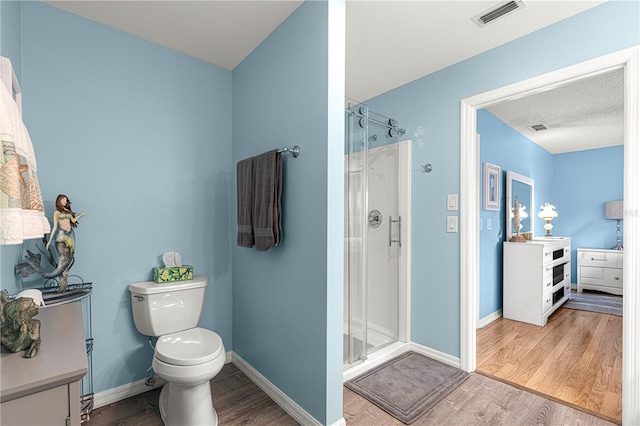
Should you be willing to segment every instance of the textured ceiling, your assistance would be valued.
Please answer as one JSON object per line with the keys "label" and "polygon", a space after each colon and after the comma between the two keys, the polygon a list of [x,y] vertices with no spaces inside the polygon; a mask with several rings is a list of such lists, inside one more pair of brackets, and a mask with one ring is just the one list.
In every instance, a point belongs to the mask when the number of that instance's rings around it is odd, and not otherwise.
{"label": "textured ceiling", "polygon": [[[620,69],[615,71],[586,78],[555,89],[489,107],[487,110],[519,132],[553,154],[619,145],[624,144],[624,71]],[[535,131],[531,126],[543,124],[547,130]]]}

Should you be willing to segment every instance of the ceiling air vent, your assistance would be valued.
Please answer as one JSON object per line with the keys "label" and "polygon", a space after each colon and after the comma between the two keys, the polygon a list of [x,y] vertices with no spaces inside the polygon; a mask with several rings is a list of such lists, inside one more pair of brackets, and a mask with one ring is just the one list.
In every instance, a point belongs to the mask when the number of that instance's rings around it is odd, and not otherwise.
{"label": "ceiling air vent", "polygon": [[527,127],[529,130],[537,132],[546,130],[548,129],[545,125],[541,124],[536,124]]}
{"label": "ceiling air vent", "polygon": [[517,0],[515,1],[507,1],[499,3],[488,9],[475,15],[471,18],[480,28],[506,15],[522,8],[526,6],[526,3],[522,0]]}

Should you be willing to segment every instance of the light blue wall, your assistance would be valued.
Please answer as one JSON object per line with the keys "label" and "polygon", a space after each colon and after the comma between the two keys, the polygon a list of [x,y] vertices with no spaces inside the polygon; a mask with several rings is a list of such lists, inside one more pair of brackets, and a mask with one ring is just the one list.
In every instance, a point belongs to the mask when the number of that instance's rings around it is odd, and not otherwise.
{"label": "light blue wall", "polygon": [[[328,401],[328,394],[342,393],[340,381],[335,387],[335,376],[341,377],[341,342],[336,343],[332,353],[327,352],[327,326],[342,316],[341,298],[328,301],[327,294],[341,294],[342,281],[329,281],[328,230],[328,157],[331,147],[328,143],[328,6],[326,2],[305,2],[233,71],[233,118],[234,162],[278,147],[299,145],[302,153],[296,158],[286,154],[283,159],[282,221],[284,236],[281,245],[266,252],[258,252],[252,248],[233,247],[233,313],[234,351],[320,422],[333,422],[342,417],[341,400]],[[341,160],[343,136],[340,132],[337,146],[331,152],[338,152]],[[331,343],[340,338],[341,324],[339,320],[339,328],[332,334]],[[341,265],[341,250],[332,254],[336,265]],[[338,99],[336,110],[342,111],[342,100]],[[333,371],[333,376],[327,377],[327,368]],[[235,222],[231,228],[234,233],[237,229]],[[343,235],[340,221],[339,238]],[[336,318],[328,319],[328,311]]]}
{"label": "light blue wall", "polygon": [[[509,170],[534,179],[534,206],[528,206],[530,217],[533,217],[535,236],[542,235],[544,221],[537,217],[538,206],[545,201],[553,201],[553,155],[510,127],[486,110],[479,110],[477,117],[477,130],[480,135],[480,170],[482,174],[482,163],[488,162],[501,167],[501,198],[499,211],[480,211],[480,217],[483,222],[483,228],[480,232],[480,276],[479,299],[479,318],[482,318],[502,308],[502,251],[506,233],[506,172]],[[492,229],[488,230],[487,221],[492,220]],[[482,198],[482,184],[479,189]]]}
{"label": "light blue wall", "polygon": [[553,232],[572,237],[572,282],[576,284],[577,248],[613,248],[616,244],[616,221],[604,219],[604,202],[614,200],[623,200],[624,146],[588,150],[554,155],[554,191],[553,202],[559,215],[553,222]]}
{"label": "light blue wall", "polygon": [[[143,378],[153,356],[145,337],[137,333],[132,320],[128,283],[151,279],[151,268],[160,265],[160,254],[172,250],[180,251],[185,263],[194,266],[196,274],[209,276],[209,283],[201,325],[219,332],[228,351],[232,349],[230,214],[232,168],[232,76],[230,72],[66,12],[42,2],[22,2],[22,84],[25,121],[37,154],[39,177],[48,218],[52,216],[55,198],[60,192],[69,195],[75,212],[88,211],[76,230],[77,244],[76,261],[72,272],[93,283],[94,391],[100,392]],[[15,259],[6,259],[3,251],[2,267]]]}
{"label": "light blue wall", "polygon": [[[640,44],[640,2],[610,1],[585,12],[400,87],[368,101],[373,110],[398,119],[412,141],[412,216],[419,219],[412,222],[412,305],[411,338],[415,342],[455,356],[460,355],[460,294],[459,259],[460,249],[459,234],[446,233],[446,195],[460,192],[460,100],[487,91],[636,45]],[[433,172],[426,174],[421,172],[420,164],[433,163]]]}
{"label": "light blue wall", "polygon": [[[479,319],[484,317],[502,308],[502,243],[505,233],[504,195],[506,188],[506,171],[511,170],[534,179],[534,204],[535,236],[544,235],[544,221],[536,216],[540,205],[545,202],[554,204],[559,215],[553,222],[553,234],[572,237],[572,282],[576,283],[576,248],[581,247],[610,248],[615,245],[615,232],[616,222],[604,219],[604,201],[622,199],[623,189],[623,146],[552,155],[484,109],[478,112],[478,132],[481,136],[481,163],[487,161],[501,167],[503,177],[501,208],[500,212],[480,211],[484,226],[480,233],[480,268]],[[487,230],[486,222],[490,217],[494,223],[493,230]]]}

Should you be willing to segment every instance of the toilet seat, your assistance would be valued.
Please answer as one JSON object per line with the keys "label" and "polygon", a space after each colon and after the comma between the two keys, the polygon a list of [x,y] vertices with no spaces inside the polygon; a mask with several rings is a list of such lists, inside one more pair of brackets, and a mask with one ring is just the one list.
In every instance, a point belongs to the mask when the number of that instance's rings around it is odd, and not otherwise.
{"label": "toilet seat", "polygon": [[220,336],[212,331],[207,329],[197,327],[186,330],[161,336],[158,340],[155,347],[155,357],[162,362],[169,364],[183,366],[188,366],[202,364],[206,363],[218,357],[225,350]]}

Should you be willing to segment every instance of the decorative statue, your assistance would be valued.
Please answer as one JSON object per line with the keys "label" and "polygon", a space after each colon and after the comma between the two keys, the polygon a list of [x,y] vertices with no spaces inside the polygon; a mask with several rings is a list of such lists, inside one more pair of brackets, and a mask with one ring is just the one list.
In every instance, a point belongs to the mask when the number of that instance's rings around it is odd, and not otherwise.
{"label": "decorative statue", "polygon": [[19,297],[8,303],[4,292],[0,292],[0,312],[1,342],[4,347],[12,352],[17,352],[25,350],[24,358],[31,358],[37,355],[41,342],[40,333],[40,321],[32,318],[39,313],[39,307],[33,299],[29,297]]}
{"label": "decorative statue", "polygon": [[[66,195],[61,194],[56,197],[56,210],[53,216],[53,226],[48,241],[43,240],[49,253],[48,258],[49,263],[53,265],[55,269],[50,272],[43,272],[40,267],[40,255],[27,250],[28,256],[25,262],[16,265],[15,273],[27,277],[35,272],[41,273],[44,278],[54,278],[59,277],[59,293],[65,291],[68,284],[68,279],[69,271],[74,263],[75,243],[75,237],[73,228],[77,227],[77,221],[87,213],[85,212],[76,215],[71,209],[71,202]],[[56,262],[51,255],[50,248],[50,244],[55,239],[56,247],[58,254],[58,261]]]}
{"label": "decorative statue", "polygon": [[54,234],[58,253],[58,265],[54,271],[42,274],[44,278],[52,278],[60,276],[60,287],[59,292],[66,291],[69,270],[72,266],[74,261],[75,245],[75,236],[72,228],[77,227],[77,221],[87,213],[85,212],[76,215],[71,209],[71,202],[66,195],[60,194],[56,199],[56,210],[53,217],[53,227],[46,248],[48,251]]}
{"label": "decorative statue", "polygon": [[514,228],[516,232],[509,240],[511,242],[526,242],[525,238],[520,234],[521,223],[520,222],[520,215],[518,197],[516,196],[513,208],[513,222]]}

